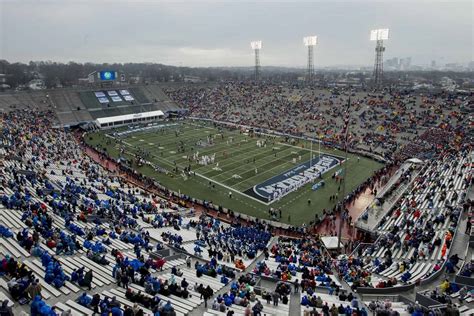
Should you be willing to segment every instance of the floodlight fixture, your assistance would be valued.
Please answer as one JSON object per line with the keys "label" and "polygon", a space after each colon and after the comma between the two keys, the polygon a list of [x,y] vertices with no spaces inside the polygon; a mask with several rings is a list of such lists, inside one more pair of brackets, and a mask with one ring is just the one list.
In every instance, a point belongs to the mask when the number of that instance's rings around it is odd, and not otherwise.
{"label": "floodlight fixture", "polygon": [[251,44],[251,47],[253,50],[258,49],[262,49],[262,41],[253,41],[249,44]]}
{"label": "floodlight fixture", "polygon": [[376,30],[371,30],[370,35],[370,39],[371,41],[388,40],[389,34],[389,29],[374,29]]}
{"label": "floodlight fixture", "polygon": [[317,43],[317,36],[306,36],[308,37],[304,37],[303,40],[305,46],[315,46]]}

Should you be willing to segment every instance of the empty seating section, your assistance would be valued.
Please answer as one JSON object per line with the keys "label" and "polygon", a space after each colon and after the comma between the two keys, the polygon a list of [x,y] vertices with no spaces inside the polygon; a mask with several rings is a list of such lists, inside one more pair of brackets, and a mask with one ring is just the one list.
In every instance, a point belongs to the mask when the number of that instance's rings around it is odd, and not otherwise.
{"label": "empty seating section", "polygon": [[46,95],[48,94],[43,91],[34,92],[18,92],[4,93],[0,94],[0,109],[8,110],[15,109],[35,109],[46,110],[50,108],[50,103]]}
{"label": "empty seating section", "polygon": [[156,85],[146,85],[140,87],[141,90],[146,98],[157,105],[157,110],[167,111],[170,110],[176,110],[180,108],[178,104],[170,99],[168,95],[164,92],[162,88]]}
{"label": "empty seating section", "polygon": [[144,93],[142,88],[140,87],[133,87],[128,89],[130,90],[130,91],[134,96],[138,103],[143,104],[147,104],[152,102],[151,100],[147,98],[147,97]]}
{"label": "empty seating section", "polygon": [[[135,100],[131,102],[126,101],[112,102],[105,104],[100,103],[94,93],[96,91],[108,91],[101,88],[88,90],[64,89],[46,90],[42,91],[10,93],[0,94],[0,109],[11,110],[29,108],[27,109],[53,110],[55,115],[60,123],[67,126],[86,122],[90,122],[97,118],[161,110],[165,112],[169,110],[177,110],[178,107],[175,102],[171,101],[159,86],[152,85],[148,86],[141,86],[127,87],[126,89],[131,93]],[[108,89],[118,91],[120,88],[112,88]]]}
{"label": "empty seating section", "polygon": [[79,96],[82,102],[86,108],[91,109],[101,108],[104,107],[98,100],[97,98],[92,91],[81,91],[80,93],[79,91]]}

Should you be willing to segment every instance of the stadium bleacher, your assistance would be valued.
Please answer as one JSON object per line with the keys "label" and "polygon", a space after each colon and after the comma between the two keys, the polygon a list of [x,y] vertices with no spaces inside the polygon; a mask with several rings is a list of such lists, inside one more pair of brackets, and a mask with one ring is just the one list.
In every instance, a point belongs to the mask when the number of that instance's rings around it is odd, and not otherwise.
{"label": "stadium bleacher", "polygon": [[[419,172],[377,227],[377,238],[374,243],[358,247],[353,253],[332,258],[316,235],[292,238],[272,236],[272,228],[266,224],[232,219],[226,223],[185,204],[178,205],[166,194],[159,196],[133,184],[119,171],[108,173],[98,161],[107,158],[87,155],[73,132],[52,128],[58,123],[86,121],[98,117],[134,113],[144,110],[179,108],[159,86],[149,85],[129,88],[139,103],[150,100],[152,104],[119,105],[108,107],[100,105],[91,91],[59,90],[50,93],[50,104],[43,93],[0,96],[0,104],[11,111],[2,114],[0,193],[0,299],[17,314],[22,312],[41,315],[54,315],[70,311],[74,315],[92,315],[97,312],[130,311],[134,313],[169,315],[247,315],[251,313],[282,316],[295,314],[308,315],[336,307],[338,314],[375,310],[379,313],[390,312],[406,315],[422,310],[420,304],[382,299],[375,303],[364,297],[363,289],[374,291],[408,285],[425,286],[433,275],[449,266],[463,213],[472,181],[472,149],[468,146],[439,149],[432,159],[425,161]],[[446,294],[453,304],[444,306],[446,297],[434,296],[444,309],[455,308],[464,316],[473,311],[473,287],[463,286]],[[461,260],[458,274],[472,274],[472,264]],[[11,105],[17,104],[23,109],[31,103],[39,104],[35,110],[11,110]],[[422,293],[430,296],[437,286],[433,277],[433,288]],[[42,111],[52,107],[57,116]],[[294,291],[297,279],[302,292]],[[430,132],[436,138],[442,134]]]}
{"label": "stadium bleacher", "polygon": [[[52,109],[54,111],[59,123],[66,126],[72,126],[81,123],[90,122],[99,117],[105,117],[138,113],[157,110],[168,111],[174,111],[179,108],[177,104],[169,99],[159,86],[154,85],[138,86],[128,87],[120,87],[105,89],[100,88],[96,89],[86,89],[82,88],[72,89],[63,89],[45,90],[34,92],[28,92],[8,93],[0,94],[0,108],[7,110],[23,108]],[[122,89],[128,90],[135,100],[131,102],[123,100],[119,102],[110,102],[107,104],[100,104],[94,94],[97,91],[107,91],[111,90],[118,91]]]}
{"label": "stadium bleacher", "polygon": [[[465,172],[469,165],[467,152],[456,155],[448,155],[425,168],[420,174],[406,194],[397,203],[390,214],[386,215],[386,219],[378,229],[380,236],[374,245],[369,246],[362,254],[360,258],[363,270],[373,273],[371,286],[385,287],[384,281],[390,279],[398,284],[414,283],[426,277],[440,269],[448,254],[452,238],[456,231],[460,214],[460,208],[466,196],[466,190],[469,184],[469,173]],[[347,281],[351,282],[349,275]]]}

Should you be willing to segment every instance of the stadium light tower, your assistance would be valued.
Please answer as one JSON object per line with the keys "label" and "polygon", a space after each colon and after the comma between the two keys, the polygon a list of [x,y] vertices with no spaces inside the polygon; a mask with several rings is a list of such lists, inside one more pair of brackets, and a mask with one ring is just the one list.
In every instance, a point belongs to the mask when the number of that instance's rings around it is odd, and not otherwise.
{"label": "stadium light tower", "polygon": [[370,37],[370,41],[376,41],[376,46],[375,50],[376,52],[375,59],[374,70],[373,74],[375,87],[378,88],[382,85],[383,77],[383,52],[385,51],[385,47],[383,45],[383,41],[388,39],[389,33],[389,29],[377,29],[371,30]]}
{"label": "stadium light tower", "polygon": [[317,36],[308,36],[303,38],[304,45],[309,48],[308,49],[307,72],[307,81],[310,82],[313,80],[314,72],[314,46],[316,46],[317,42]]}
{"label": "stadium light tower", "polygon": [[260,77],[260,50],[262,47],[262,41],[252,41],[251,43],[251,47],[254,51],[255,57],[255,81],[258,81]]}

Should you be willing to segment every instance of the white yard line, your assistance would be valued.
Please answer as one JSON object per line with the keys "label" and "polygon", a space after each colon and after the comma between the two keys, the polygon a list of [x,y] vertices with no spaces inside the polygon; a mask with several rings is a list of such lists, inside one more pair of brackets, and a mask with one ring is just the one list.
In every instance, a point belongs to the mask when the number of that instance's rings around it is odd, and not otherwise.
{"label": "white yard line", "polygon": [[201,174],[197,173],[194,173],[198,176],[207,180],[208,181],[212,182],[227,189],[237,193],[241,195],[251,199],[267,206],[271,204],[272,203],[267,203],[257,199],[244,193],[237,190],[233,188],[221,183],[216,181]]}
{"label": "white yard line", "polygon": [[[304,162],[302,162],[295,164],[294,164],[290,161],[291,162],[286,162],[282,164],[280,164],[274,167],[269,169],[265,169],[265,170],[254,175],[235,184],[233,185],[237,185],[241,183],[251,179],[255,177],[266,173],[276,168],[280,167],[285,166],[288,164],[292,165],[297,166],[303,163]],[[270,178],[266,178],[266,179],[261,182],[263,182],[269,179]],[[285,173],[287,170],[283,171],[280,173]],[[267,163],[269,163],[275,160],[272,160]],[[230,179],[226,179],[225,181],[229,180]],[[285,157],[287,157],[286,155]],[[257,168],[258,170],[258,167]]]}
{"label": "white yard line", "polygon": [[[318,153],[325,154],[340,158],[343,160],[345,159],[343,158],[345,157],[341,156],[331,153],[322,151],[314,150],[313,148],[312,152],[314,153]],[[276,144],[278,144],[295,148],[302,150],[311,151],[311,149],[309,148],[302,148],[297,146],[291,145],[284,143],[279,142]],[[348,159],[349,161],[349,158]]]}
{"label": "white yard line", "polygon": [[[229,170],[225,171],[219,174],[219,176],[223,175],[227,173],[234,173],[236,169],[237,170],[241,168],[248,168],[248,166],[244,164],[242,160],[236,160],[238,158],[236,157],[232,157],[231,159],[236,161],[233,161],[233,162],[223,165],[222,164],[222,169],[231,165],[236,164],[240,164],[236,167]],[[269,151],[267,152],[271,155],[255,160],[258,161],[262,162],[262,160],[266,162],[260,165],[255,165],[252,167],[256,167],[258,168],[274,160],[267,161],[266,159],[268,156],[272,156],[273,152]],[[241,156],[241,155],[256,151],[254,150],[251,151],[243,152],[243,153],[236,156]],[[285,151],[286,150],[282,150],[277,153],[281,153]],[[210,173],[211,171],[207,172],[203,173],[205,174]],[[286,155],[282,157],[286,157],[291,155]],[[262,148],[258,148],[257,150],[258,150]],[[263,153],[264,152],[260,153],[263,154]]]}

